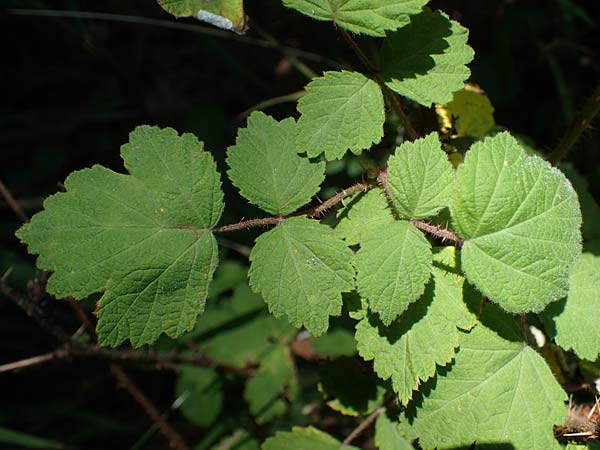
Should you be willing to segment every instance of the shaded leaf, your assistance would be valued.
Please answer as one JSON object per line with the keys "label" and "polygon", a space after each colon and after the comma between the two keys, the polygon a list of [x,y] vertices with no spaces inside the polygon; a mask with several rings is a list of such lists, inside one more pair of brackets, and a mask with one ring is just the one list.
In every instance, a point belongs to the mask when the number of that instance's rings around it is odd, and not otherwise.
{"label": "shaded leaf", "polygon": [[[276,432],[275,436],[269,438],[262,444],[262,450],[330,450],[339,450],[341,446],[340,442],[328,434],[310,426],[305,428],[297,427],[293,427],[291,432],[284,432],[280,431]],[[355,447],[347,445],[343,449],[352,450],[360,450]]]}
{"label": "shaded leaf", "polygon": [[187,366],[183,366],[180,374],[177,380],[175,391],[177,396],[183,400],[180,409],[183,415],[192,423],[198,426],[207,427],[212,424],[219,414],[222,408],[223,398],[222,385],[218,375],[213,369],[203,367]]}
{"label": "shaded leaf", "polygon": [[165,10],[176,17],[195,17],[199,20],[206,22],[223,29],[240,32],[244,32],[246,27],[246,18],[243,5],[243,0],[158,0],[159,5]]}

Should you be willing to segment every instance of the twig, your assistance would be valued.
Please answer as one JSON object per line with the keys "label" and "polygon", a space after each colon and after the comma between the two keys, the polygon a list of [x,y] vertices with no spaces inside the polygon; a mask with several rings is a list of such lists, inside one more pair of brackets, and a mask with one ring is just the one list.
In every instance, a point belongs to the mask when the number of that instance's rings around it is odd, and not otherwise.
{"label": "twig", "polygon": [[242,112],[236,116],[236,120],[241,120],[250,115],[252,112],[265,109],[282,103],[290,102],[294,102],[301,98],[305,94],[305,90],[301,90],[292,93],[276,97],[271,98],[260,102]]}
{"label": "twig", "polygon": [[376,419],[381,413],[385,411],[385,407],[379,407],[373,412],[352,431],[346,438],[342,443],[342,447],[348,445],[357,437],[363,432],[371,426]]}
{"label": "twig", "polygon": [[344,69],[343,65],[331,59],[327,58],[315,53],[279,44],[280,43],[271,41],[253,38],[218,29],[192,24],[176,22],[172,20],[163,20],[137,16],[110,13],[79,11],[36,9],[6,9],[7,14],[30,16],[55,17],[109,21],[159,27],[184,31],[188,31],[225,39],[269,49],[273,49],[287,55],[291,55],[318,62],[324,63],[336,69]]}
{"label": "twig", "polygon": [[549,162],[554,165],[567,155],[570,150],[580,137],[583,132],[587,129],[596,116],[600,113],[600,83],[595,89],[582,108],[576,115],[568,127],[564,135],[556,149],[552,152],[548,158]]}
{"label": "twig", "polygon": [[388,88],[379,72],[360,48],[356,42],[348,32],[340,27],[337,28],[343,38],[359,59],[368,72],[372,75],[386,97],[395,113],[399,118],[408,135],[411,140],[418,139],[419,135],[408,118],[395,92]]}
{"label": "twig", "polygon": [[28,222],[28,217],[21,206],[15,199],[12,194],[0,179],[0,193],[5,199],[7,203],[14,212],[21,222]]}
{"label": "twig", "polygon": [[121,367],[115,364],[111,364],[111,371],[118,381],[119,386],[125,388],[139,405],[143,408],[146,413],[158,426],[162,433],[167,439],[171,447],[177,450],[188,450],[190,449],[183,439],[163,418],[158,410],[154,405],[134,383]]}
{"label": "twig", "polygon": [[464,242],[456,233],[446,229],[433,225],[421,220],[410,220],[410,223],[420,230],[430,234],[437,238],[441,240],[442,243],[448,240],[460,246],[462,246]]}
{"label": "twig", "polygon": [[271,217],[257,219],[254,219],[243,221],[237,223],[214,228],[212,231],[216,233],[225,232],[235,231],[255,227],[264,227],[272,225],[276,225],[282,222],[284,218],[280,216],[275,216]]}
{"label": "twig", "polygon": [[233,250],[243,256],[248,258],[251,252],[251,248],[245,245],[240,244],[223,238],[218,238],[217,241],[220,246]]}
{"label": "twig", "polygon": [[351,186],[343,190],[334,196],[317,206],[309,210],[304,213],[307,217],[311,218],[320,216],[329,209],[341,202],[342,200],[351,195],[358,192],[365,192],[374,187],[375,187],[375,183],[366,182],[362,182]]}
{"label": "twig", "polygon": [[60,349],[55,351],[32,357],[24,359],[10,363],[0,365],[0,372],[7,372],[37,365],[45,363],[52,360],[61,359],[65,358],[69,356],[69,352],[65,349]]}

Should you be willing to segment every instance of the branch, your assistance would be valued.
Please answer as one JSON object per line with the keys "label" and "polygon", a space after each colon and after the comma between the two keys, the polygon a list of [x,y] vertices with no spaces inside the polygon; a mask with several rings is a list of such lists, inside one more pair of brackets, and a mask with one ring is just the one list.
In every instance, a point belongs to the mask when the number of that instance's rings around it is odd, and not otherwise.
{"label": "branch", "polygon": [[115,364],[111,364],[111,371],[118,381],[118,386],[125,388],[139,405],[143,408],[146,413],[157,425],[169,442],[170,446],[174,449],[179,450],[188,450],[190,449],[183,439],[164,419],[154,405],[134,383],[121,367]]}
{"label": "branch", "polygon": [[61,359],[65,358],[69,356],[69,352],[65,349],[60,349],[53,352],[48,353],[29,358],[24,359],[14,362],[0,365],[0,373],[7,372],[37,365],[45,363],[52,360]]}
{"label": "branch", "polygon": [[386,97],[395,113],[399,118],[408,135],[411,140],[418,139],[419,135],[408,118],[395,92],[388,88],[379,72],[360,48],[356,42],[348,32],[342,28],[338,27],[337,28],[343,38],[367,70],[374,78],[382,90],[383,93]]}
{"label": "branch", "polygon": [[385,411],[385,407],[379,407],[372,413],[353,430],[346,438],[342,443],[342,447],[348,445],[357,437],[363,432],[371,426],[376,419],[381,413]]}
{"label": "branch", "polygon": [[282,222],[284,218],[280,216],[274,216],[272,217],[262,218],[258,219],[254,219],[243,221],[237,223],[214,228],[212,231],[216,233],[225,232],[236,231],[250,228],[255,227],[264,227],[272,225],[276,225]]}
{"label": "branch", "polygon": [[23,209],[20,205],[15,199],[12,194],[0,179],[0,193],[5,199],[7,203],[14,212],[21,222],[27,222],[28,218]]}
{"label": "branch", "polygon": [[324,213],[329,209],[333,207],[342,201],[342,200],[351,195],[358,192],[365,192],[374,187],[375,187],[375,184],[370,182],[364,182],[362,183],[358,183],[347,188],[343,190],[334,196],[317,206],[309,210],[304,213],[307,217],[312,218],[320,216]]}
{"label": "branch", "polygon": [[463,246],[464,240],[458,236],[455,232],[433,225],[421,220],[410,220],[410,223],[420,230],[430,234],[437,238],[441,240],[442,243],[447,240],[453,242],[459,246]]}
{"label": "branch", "polygon": [[548,160],[552,165],[556,165],[567,154],[583,133],[589,126],[595,117],[600,111],[600,83],[595,89],[582,108],[576,115],[568,127],[562,139],[557,147],[549,156]]}

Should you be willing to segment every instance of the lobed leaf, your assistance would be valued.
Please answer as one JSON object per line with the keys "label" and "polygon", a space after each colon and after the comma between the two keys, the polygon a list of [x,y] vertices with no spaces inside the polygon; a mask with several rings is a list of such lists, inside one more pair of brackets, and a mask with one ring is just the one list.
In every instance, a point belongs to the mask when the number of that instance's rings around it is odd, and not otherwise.
{"label": "lobed leaf", "polygon": [[427,10],[417,15],[411,16],[410,23],[397,31],[389,34],[384,43],[381,56],[383,76],[387,86],[399,94],[425,106],[430,106],[434,103],[444,104],[452,100],[452,93],[461,89],[470,75],[470,71],[466,65],[472,61],[475,52],[467,45],[468,30],[438,10],[433,12]]}
{"label": "lobed leaf", "polygon": [[191,134],[178,135],[174,130],[143,126],[131,133],[130,142],[122,147],[121,153],[130,175],[119,174],[100,166],[72,173],[65,182],[66,192],[53,195],[44,202],[45,209],[17,232],[17,236],[28,245],[31,253],[39,254],[38,267],[44,270],[54,271],[48,282],[47,291],[59,297],[71,296],[80,299],[97,292],[104,293],[98,304],[98,331],[100,344],[116,346],[128,338],[135,347],[155,341],[162,332],[174,338],[193,327],[197,314],[203,311],[209,283],[217,264],[217,243],[210,230],[218,221],[224,208],[218,171],[210,154],[202,150],[202,144]]}
{"label": "lobed leaf", "polygon": [[475,322],[475,318],[468,308],[480,301],[481,297],[467,287],[459,271],[457,253],[453,247],[437,250],[434,260],[433,277],[421,298],[410,306],[403,314],[400,320],[387,327],[372,314],[361,320],[356,326],[356,337],[359,354],[366,360],[373,360],[376,373],[384,380],[391,378],[393,388],[398,394],[401,404],[407,404],[422,381],[426,380],[434,375],[437,365],[443,366],[452,360],[459,343],[459,334],[458,327],[465,329],[471,328]]}
{"label": "lobed leaf", "polygon": [[482,318],[487,326],[479,324],[469,333],[462,333],[460,340],[460,349],[453,364],[438,377],[423,393],[424,398],[413,416],[399,422],[402,434],[418,437],[420,445],[425,449],[467,447],[476,441],[477,445],[506,446],[511,445],[518,449],[536,449],[543,450],[561,448],[554,438],[553,425],[562,423],[566,414],[564,403],[567,397],[541,356],[520,340],[520,335],[512,319],[493,307],[487,308]]}
{"label": "lobed leaf", "polygon": [[598,295],[600,291],[600,257],[585,252],[571,270],[569,278],[569,290],[567,298],[552,304],[541,314],[547,331],[555,339],[556,343],[565,349],[573,349],[579,357],[592,361],[595,361],[600,353],[600,334],[598,325],[600,321],[600,299]]}
{"label": "lobed leaf", "polygon": [[476,144],[468,151],[464,163],[457,169],[452,214],[456,230],[465,240],[462,250],[462,267],[468,279],[489,298],[511,312],[540,311],[549,303],[567,295],[569,271],[581,252],[581,217],[577,196],[571,185],[561,172],[536,156],[527,156],[516,140],[507,133],[502,133]]}
{"label": "lobed leaf", "polygon": [[379,142],[383,135],[383,125],[385,118],[383,94],[376,82],[357,72],[340,71],[342,72],[325,72],[323,77],[314,78],[306,87],[306,94],[298,101],[298,111],[302,114],[298,122],[297,149],[300,153],[306,152],[310,158],[323,153],[327,160],[342,158],[349,148],[354,154],[360,154],[362,150],[370,148],[372,144]]}
{"label": "lobed leaf", "polygon": [[296,123],[292,117],[279,122],[261,112],[254,112],[248,119],[247,129],[240,129],[235,146],[229,147],[227,162],[230,167],[228,174],[232,182],[240,191],[241,195],[264,210],[277,215],[288,215],[309,201],[313,195],[319,191],[319,187],[324,178],[325,162],[312,163],[308,159],[298,156],[295,141],[297,130]]}
{"label": "lobed leaf", "polygon": [[254,291],[261,293],[269,306],[269,311],[277,317],[285,314],[293,325],[297,327],[304,326],[314,336],[322,334],[328,329],[328,316],[341,314],[342,298],[341,293],[351,291],[354,286],[354,270],[352,266],[352,251],[337,237],[332,229],[313,220],[302,217],[294,217],[285,220],[272,230],[263,234],[258,238],[250,256],[251,266],[249,273],[250,285]]}
{"label": "lobed leaf", "polygon": [[283,4],[317,20],[332,21],[337,25],[355,33],[379,37],[384,37],[387,30],[394,30],[407,24],[410,15],[419,13],[428,0],[387,0],[383,3],[379,0],[283,0]]}
{"label": "lobed leaf", "polygon": [[357,274],[357,288],[361,296],[366,299],[371,310],[378,313],[383,323],[388,325],[424,292],[426,284],[430,277],[432,256],[430,244],[421,232],[408,222],[396,221],[386,225],[382,225],[364,238],[354,260]]}
{"label": "lobed leaf", "polygon": [[433,216],[443,208],[449,206],[453,183],[453,170],[446,154],[442,149],[436,133],[431,133],[427,136],[412,142],[406,142],[397,148],[394,155],[389,158],[387,183],[390,189],[394,206],[400,217],[408,219],[419,219]]}

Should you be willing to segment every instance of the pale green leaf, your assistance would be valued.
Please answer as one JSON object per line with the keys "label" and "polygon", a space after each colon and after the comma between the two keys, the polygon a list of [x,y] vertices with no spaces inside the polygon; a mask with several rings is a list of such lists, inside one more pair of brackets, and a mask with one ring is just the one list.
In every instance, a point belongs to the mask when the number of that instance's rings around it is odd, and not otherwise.
{"label": "pale green leaf", "polygon": [[354,270],[351,263],[353,254],[335,234],[331,228],[304,217],[295,217],[285,220],[272,230],[263,234],[258,238],[250,256],[251,266],[249,273],[250,285],[256,292],[260,292],[269,306],[269,310],[277,317],[285,314],[291,323],[297,327],[304,326],[312,334],[316,336],[325,332],[328,327],[329,316],[341,314],[342,298],[341,293],[351,291],[354,286]]}
{"label": "pale green leaf", "polygon": [[44,204],[45,209],[17,232],[18,237],[29,246],[29,252],[39,254],[38,268],[54,272],[48,283],[48,291],[59,297],[83,298],[97,292],[105,292],[99,302],[98,327],[100,344],[116,346],[128,338],[135,347],[152,342],[163,332],[174,338],[193,327],[197,314],[203,311],[207,290],[218,260],[216,241],[210,230],[219,220],[223,207],[220,179],[213,159],[192,134],[184,134],[179,138],[174,130],[144,126],[136,129],[130,136],[130,143],[122,147],[122,156],[130,175],[119,174],[100,166],[75,172],[65,181],[66,192],[49,197]]}
{"label": "pale green leaf", "polygon": [[376,375],[359,360],[355,358],[345,357],[322,363],[319,368],[320,382],[318,388],[327,400],[327,406],[345,415],[355,416],[369,414],[382,404],[386,391],[385,387],[381,384]]}
{"label": "pale green leaf", "polygon": [[298,101],[298,111],[302,114],[298,122],[297,149],[300,153],[306,152],[309,157],[317,156],[323,152],[327,160],[342,158],[349,148],[354,154],[360,154],[362,150],[370,148],[372,144],[379,142],[383,135],[383,124],[385,119],[383,95],[376,82],[357,72],[340,71],[342,72],[325,72],[324,76],[313,79],[306,87],[306,94]]}
{"label": "pale green leaf", "polygon": [[249,405],[250,412],[255,418],[256,423],[261,425],[284,413],[287,408],[287,403],[283,396],[286,392],[288,400],[294,400],[296,388],[296,383],[293,362],[286,345],[276,345],[262,358],[260,367],[254,375],[247,380],[244,392],[244,398]]}
{"label": "pale green leaf", "polygon": [[372,314],[358,323],[356,333],[357,347],[360,355],[366,360],[373,360],[376,373],[384,380],[391,378],[393,387],[398,394],[401,403],[407,404],[420,383],[434,375],[437,365],[443,366],[452,360],[459,343],[459,328],[471,328],[476,320],[466,305],[476,304],[481,297],[468,288],[459,272],[456,252],[452,246],[436,252],[432,279],[422,297],[405,311],[400,320],[386,327]]}
{"label": "pale green leaf", "polygon": [[394,218],[388,204],[384,191],[379,188],[374,188],[366,193],[362,193],[352,198],[341,211],[339,215],[339,221],[336,227],[336,231],[341,238],[345,240],[348,246],[360,243],[366,235],[371,233],[382,225],[388,225],[394,222]]}
{"label": "pale green leaf", "polygon": [[468,279],[484,294],[510,312],[540,311],[549,303],[567,295],[569,270],[581,252],[581,216],[577,197],[571,185],[561,172],[538,157],[526,155],[515,139],[507,133],[502,133],[476,144],[468,151],[464,163],[460,165],[456,173],[454,202],[452,208],[455,229],[465,241],[462,250],[462,267]]}
{"label": "pale green leaf", "polygon": [[222,408],[223,400],[222,384],[218,374],[212,369],[203,367],[187,366],[183,366],[176,384],[176,397],[182,400],[180,410],[187,420],[196,425],[203,427],[207,427],[212,424],[219,414]]}
{"label": "pale green leaf", "polygon": [[397,422],[390,419],[385,412],[378,416],[375,426],[375,444],[379,450],[414,450],[414,448],[407,439],[402,436],[399,431]]}
{"label": "pale green leaf", "polygon": [[254,112],[248,119],[247,128],[239,130],[236,145],[229,148],[227,162],[230,167],[228,174],[233,184],[240,189],[240,193],[252,203],[273,214],[282,215],[290,214],[309,201],[314,194],[318,192],[320,183],[324,180],[325,162],[314,163],[297,155],[295,140],[297,125],[292,117],[279,122],[261,112]]}
{"label": "pale green leaf", "polygon": [[165,10],[176,17],[194,17],[200,20],[224,29],[243,33],[246,28],[246,16],[244,12],[243,0],[158,0],[159,5]]}
{"label": "pale green leaf", "polygon": [[384,42],[381,59],[383,76],[388,87],[406,97],[425,106],[429,106],[433,103],[444,104],[452,100],[452,93],[462,88],[466,79],[471,75],[467,65],[473,58],[474,52],[467,44],[468,30],[456,22],[451,20],[443,13],[438,10],[433,12],[427,11],[411,17],[411,23],[389,35]]}
{"label": "pale green leaf", "polygon": [[483,137],[492,129],[495,124],[493,115],[494,109],[487,95],[482,91],[467,85],[464,89],[454,92],[452,101],[448,103],[442,108],[436,108],[436,110],[445,110],[454,123],[454,127],[458,136],[462,136]]}
{"label": "pale green leaf", "polygon": [[[291,432],[284,432],[280,431],[276,432],[275,436],[268,438],[262,445],[262,450],[340,450],[341,444],[339,441],[328,434],[310,426],[305,428],[297,427],[293,427]],[[346,450],[359,450],[358,448],[349,445],[342,447]]]}
{"label": "pale green leaf", "polygon": [[286,6],[318,20],[331,21],[340,26],[353,32],[372,36],[383,37],[388,30],[394,30],[407,24],[410,15],[419,13],[428,0],[387,0],[383,2],[379,0],[282,0]]}
{"label": "pale green leaf", "polygon": [[378,313],[383,323],[388,325],[412,303],[420,297],[430,276],[432,256],[430,244],[421,232],[408,222],[396,221],[387,225],[383,225],[367,235],[361,242],[361,249],[356,253],[355,264],[357,275],[357,288],[361,296],[367,300],[371,310]]}
{"label": "pale green leaf", "polygon": [[570,288],[566,299],[549,305],[542,315],[548,332],[555,339],[556,343],[565,349],[573,349],[579,357],[592,361],[597,360],[600,350],[600,257],[585,252],[570,272],[569,283]]}
{"label": "pale green leaf", "polygon": [[393,203],[400,217],[408,219],[419,219],[433,216],[443,208],[449,206],[452,191],[453,175],[452,165],[448,160],[446,153],[442,149],[436,133],[432,133],[424,138],[411,142],[406,142],[397,148],[395,154],[390,157],[388,162],[387,183],[392,194]]}
{"label": "pale green leaf", "polygon": [[484,320],[493,330],[479,323],[470,333],[461,333],[460,349],[453,364],[446,370],[442,371],[423,393],[424,398],[416,411],[416,416],[400,422],[402,434],[417,436],[423,449],[468,447],[476,440],[478,445],[512,445],[517,449],[546,450],[560,447],[554,438],[553,425],[562,423],[566,414],[564,402],[567,397],[541,356],[531,348],[520,341],[519,331],[511,324],[512,319],[493,307],[486,310]]}

